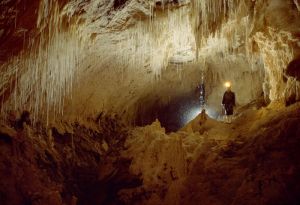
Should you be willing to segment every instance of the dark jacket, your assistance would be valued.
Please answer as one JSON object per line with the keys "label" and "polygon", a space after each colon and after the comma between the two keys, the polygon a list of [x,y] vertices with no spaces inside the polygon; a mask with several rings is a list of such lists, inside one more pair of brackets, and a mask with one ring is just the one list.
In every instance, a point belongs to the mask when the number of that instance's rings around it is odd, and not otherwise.
{"label": "dark jacket", "polygon": [[230,91],[226,91],[223,96],[222,104],[224,104],[226,115],[233,115],[233,108],[235,105],[235,96],[234,92]]}
{"label": "dark jacket", "polygon": [[228,105],[235,106],[235,93],[231,91],[226,91],[223,96],[222,104]]}

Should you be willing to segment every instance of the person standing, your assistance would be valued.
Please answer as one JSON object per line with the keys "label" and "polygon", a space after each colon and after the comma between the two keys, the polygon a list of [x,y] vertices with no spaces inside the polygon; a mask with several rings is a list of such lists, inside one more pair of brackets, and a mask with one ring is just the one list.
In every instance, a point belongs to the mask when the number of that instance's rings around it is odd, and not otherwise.
{"label": "person standing", "polygon": [[227,88],[223,96],[222,103],[225,109],[226,121],[229,123],[231,123],[232,119],[233,111],[235,104],[235,93],[231,91],[231,85],[228,81],[227,83],[225,83],[226,88]]}

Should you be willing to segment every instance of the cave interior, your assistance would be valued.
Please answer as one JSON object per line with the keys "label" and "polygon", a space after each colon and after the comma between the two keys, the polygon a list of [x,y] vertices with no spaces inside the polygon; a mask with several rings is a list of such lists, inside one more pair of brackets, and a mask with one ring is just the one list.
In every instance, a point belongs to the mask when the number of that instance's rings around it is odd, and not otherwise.
{"label": "cave interior", "polygon": [[[181,205],[254,205],[298,205],[300,201],[300,0],[50,0],[0,0],[0,205],[92,205],[96,204]],[[233,115],[225,116],[229,113],[222,100],[226,87],[230,87],[235,96]]]}

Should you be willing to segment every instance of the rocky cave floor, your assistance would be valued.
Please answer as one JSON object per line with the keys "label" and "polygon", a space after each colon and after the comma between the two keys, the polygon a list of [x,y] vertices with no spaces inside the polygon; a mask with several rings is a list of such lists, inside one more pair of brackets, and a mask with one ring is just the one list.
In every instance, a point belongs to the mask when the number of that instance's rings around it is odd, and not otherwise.
{"label": "rocky cave floor", "polygon": [[64,204],[68,205],[117,204],[223,204],[299,204],[300,198],[300,102],[286,107],[277,103],[273,103],[267,107],[261,107],[254,103],[238,110],[233,123],[227,124],[208,118],[204,120],[199,116],[179,131],[166,134],[165,129],[161,127],[158,121],[144,127],[128,127],[116,116],[107,116],[101,115],[96,119],[73,122],[59,122],[46,126],[42,123],[25,124],[23,128],[17,120],[13,119],[2,121],[0,131],[0,204],[19,205],[48,205]]}

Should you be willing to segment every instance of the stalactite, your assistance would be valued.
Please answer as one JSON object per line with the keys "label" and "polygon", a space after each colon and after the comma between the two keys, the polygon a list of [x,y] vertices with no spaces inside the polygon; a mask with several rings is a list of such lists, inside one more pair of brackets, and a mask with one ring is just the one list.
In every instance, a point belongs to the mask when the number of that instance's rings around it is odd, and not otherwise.
{"label": "stalactite", "polygon": [[[48,116],[50,111],[54,115],[63,113],[64,100],[72,91],[72,83],[76,75],[76,71],[80,66],[78,65],[79,59],[92,58],[100,51],[107,51],[100,54],[102,61],[93,62],[101,68],[108,67],[112,70],[120,70],[128,73],[147,68],[153,75],[153,79],[159,79],[161,75],[161,70],[167,66],[170,58],[178,53],[189,53],[191,60],[197,47],[201,49],[200,55],[212,56],[222,54],[228,56],[232,47],[238,47],[240,37],[236,35],[237,26],[232,26],[236,21],[234,17],[237,6],[235,0],[209,0],[203,1],[195,0],[191,6],[185,6],[175,9],[171,6],[166,5],[160,10],[155,10],[155,1],[146,1],[140,2],[132,1],[128,3],[127,7],[117,13],[113,16],[111,22],[105,23],[104,15],[93,23],[89,23],[78,29],[79,37],[72,26],[66,33],[62,28],[62,14],[58,7],[58,1],[43,0],[40,5],[37,26],[41,35],[39,39],[32,39],[30,52],[18,57],[5,67],[22,67],[22,71],[18,73],[19,77],[15,84],[15,104],[10,100],[6,102],[6,110],[11,109],[9,105],[14,104],[15,108],[32,110],[35,117],[42,113]],[[106,10],[100,6],[100,1],[95,1],[88,5],[79,1],[72,1],[64,7],[64,13],[71,17],[84,8],[87,15],[97,14],[101,17],[101,12]],[[111,31],[106,34],[101,32],[95,41],[90,41],[87,37],[92,35],[98,25],[106,25],[105,29]],[[124,30],[127,26],[128,16],[133,15],[132,12],[139,12],[149,19],[135,19],[134,25]],[[188,15],[191,9],[194,18],[199,19],[200,23],[199,31],[195,37],[191,29],[192,22]],[[213,28],[214,24],[218,24],[226,19],[231,19],[231,23],[223,24],[219,29]],[[85,54],[81,54],[82,46],[79,39],[83,39],[87,44]],[[202,43],[195,46],[195,38]],[[47,112],[40,112],[46,108]],[[201,56],[204,62],[206,57]],[[114,7],[109,4],[107,8]],[[8,79],[12,78],[10,74]]]}
{"label": "stalactite", "polygon": [[[237,55],[241,55],[247,59],[253,70],[257,67],[256,63],[263,57],[265,66],[268,66],[269,56],[273,58],[282,58],[279,71],[292,59],[290,50],[286,49],[266,57],[268,48],[267,44],[260,41],[266,34],[260,32],[251,40],[253,25],[252,13],[249,12],[249,2],[245,0],[192,0],[190,4],[177,3],[172,1],[163,1],[163,6],[157,6],[155,1],[142,1],[132,0],[125,3],[123,7],[114,8],[113,1],[107,2],[100,0],[82,2],[78,0],[70,1],[64,8],[59,8],[58,1],[43,0],[40,4],[37,25],[39,36],[35,38],[29,38],[30,44],[28,51],[23,53],[1,66],[0,96],[11,90],[13,95],[7,100],[2,97],[1,108],[2,114],[11,109],[27,109],[33,112],[35,118],[41,114],[45,116],[63,114],[65,100],[72,97],[73,85],[76,79],[83,79],[90,73],[85,73],[86,67],[91,65],[90,72],[111,72],[121,81],[132,73],[147,73],[153,80],[161,78],[162,70],[167,67],[173,57],[177,55],[190,55],[186,59],[198,59],[199,68],[204,68],[207,59],[216,57],[225,63],[236,60]],[[110,103],[110,95],[105,93],[102,104]],[[253,51],[252,45],[256,43],[260,46],[260,53]],[[63,20],[67,20],[70,25],[66,27]],[[277,79],[283,73],[278,73]],[[272,42],[279,39],[271,39]],[[78,17],[78,21],[73,20]],[[76,24],[80,22],[80,26]]]}
{"label": "stalactite", "polygon": [[41,1],[37,22],[37,26],[39,37],[31,39],[28,51],[14,58],[9,62],[2,66],[5,71],[1,77],[3,78],[1,88],[5,87],[7,79],[14,79],[14,97],[6,101],[2,107],[2,113],[11,109],[27,109],[33,112],[34,119],[39,115],[48,116],[52,111],[51,115],[63,114],[63,98],[70,93],[72,89],[72,85],[80,57],[81,47],[80,42],[76,35],[76,27],[70,27],[67,33],[63,30],[62,17],[59,8],[58,1],[46,1]]}
{"label": "stalactite", "polygon": [[294,0],[294,2],[299,12],[300,12],[300,5],[299,0]]}

